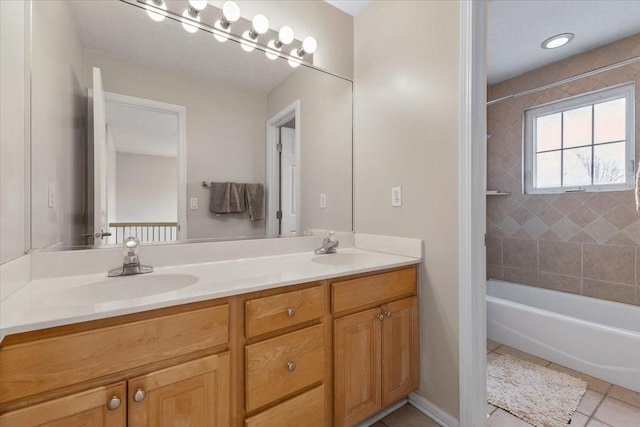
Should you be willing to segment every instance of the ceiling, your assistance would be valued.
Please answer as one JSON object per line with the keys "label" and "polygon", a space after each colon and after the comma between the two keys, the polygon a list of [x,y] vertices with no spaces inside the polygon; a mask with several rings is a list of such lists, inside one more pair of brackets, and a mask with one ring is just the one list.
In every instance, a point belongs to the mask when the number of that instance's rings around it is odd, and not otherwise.
{"label": "ceiling", "polygon": [[372,0],[323,0],[326,2],[348,14],[355,16],[368,7]]}
{"label": "ceiling", "polygon": [[[488,83],[493,84],[512,78],[537,68],[595,48],[636,33],[640,32],[640,0],[495,0],[488,3],[487,66]],[[573,41],[561,48],[549,50],[540,48],[541,42],[554,35],[567,32],[575,34]]]}

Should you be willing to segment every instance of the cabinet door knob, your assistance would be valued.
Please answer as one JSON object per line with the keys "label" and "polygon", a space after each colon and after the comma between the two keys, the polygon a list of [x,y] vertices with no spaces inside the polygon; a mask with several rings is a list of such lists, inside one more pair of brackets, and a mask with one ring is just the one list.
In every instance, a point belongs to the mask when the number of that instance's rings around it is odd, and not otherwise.
{"label": "cabinet door knob", "polygon": [[388,318],[392,317],[392,313],[391,311],[387,311],[384,313],[387,318]]}
{"label": "cabinet door knob", "polygon": [[121,404],[121,400],[119,397],[115,396],[113,396],[109,401],[107,404],[107,409],[112,410],[118,409],[119,408]]}
{"label": "cabinet door knob", "polygon": [[379,314],[376,316],[378,320],[383,321],[385,317],[385,315],[383,314]]}
{"label": "cabinet door knob", "polygon": [[287,363],[287,368],[289,372],[294,372],[296,369],[296,363],[292,361],[291,361]]}
{"label": "cabinet door knob", "polygon": [[133,399],[135,402],[139,402],[143,400],[145,398],[146,394],[144,390],[140,389],[138,389],[134,394]]}
{"label": "cabinet door knob", "polygon": [[289,318],[294,316],[296,312],[295,308],[291,307],[289,309],[288,307],[286,311]]}

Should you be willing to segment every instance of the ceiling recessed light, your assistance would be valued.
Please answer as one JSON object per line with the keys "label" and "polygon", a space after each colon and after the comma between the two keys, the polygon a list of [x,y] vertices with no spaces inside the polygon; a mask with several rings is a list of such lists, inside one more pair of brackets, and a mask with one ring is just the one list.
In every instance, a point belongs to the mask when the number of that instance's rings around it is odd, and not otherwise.
{"label": "ceiling recessed light", "polygon": [[547,49],[552,49],[560,47],[565,45],[571,41],[574,37],[574,34],[570,33],[563,33],[551,37],[545,40],[541,45],[542,48]]}

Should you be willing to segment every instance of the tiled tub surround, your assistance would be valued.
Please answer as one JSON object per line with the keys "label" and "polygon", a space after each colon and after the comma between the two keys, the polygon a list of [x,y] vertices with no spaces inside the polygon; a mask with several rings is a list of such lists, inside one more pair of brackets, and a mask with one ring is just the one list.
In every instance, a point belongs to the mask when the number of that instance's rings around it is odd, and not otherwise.
{"label": "tiled tub surround", "polygon": [[[640,215],[636,211],[633,191],[537,195],[522,194],[522,151],[523,113],[525,109],[560,99],[631,81],[636,81],[636,135],[640,135],[640,61],[628,65],[528,95],[503,101],[489,106],[487,112],[488,132],[491,136],[487,143],[488,159],[488,189],[511,192],[510,196],[492,196],[487,198],[487,277],[633,304],[640,305]],[[489,100],[530,89],[606,65],[640,55],[640,33],[620,41],[542,68],[487,88]],[[640,161],[640,139],[636,136],[636,162]]]}

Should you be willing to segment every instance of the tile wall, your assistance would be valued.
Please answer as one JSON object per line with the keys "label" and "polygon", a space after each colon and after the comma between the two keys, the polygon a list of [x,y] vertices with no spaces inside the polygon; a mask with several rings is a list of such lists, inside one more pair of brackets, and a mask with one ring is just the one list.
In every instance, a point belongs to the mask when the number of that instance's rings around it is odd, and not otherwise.
{"label": "tile wall", "polygon": [[[522,124],[523,112],[530,107],[630,81],[636,81],[636,135],[640,135],[640,60],[628,65],[525,96],[497,103],[487,108],[488,132],[491,136],[487,142],[488,162],[487,187],[491,190],[511,192],[510,196],[487,196],[487,273],[489,277],[633,304],[640,305],[640,214],[636,212],[634,191],[540,195],[525,195],[522,190]],[[544,67],[488,88],[488,99],[493,100],[640,55],[640,33],[596,49]],[[640,138],[636,137],[636,165],[640,157]]]}

